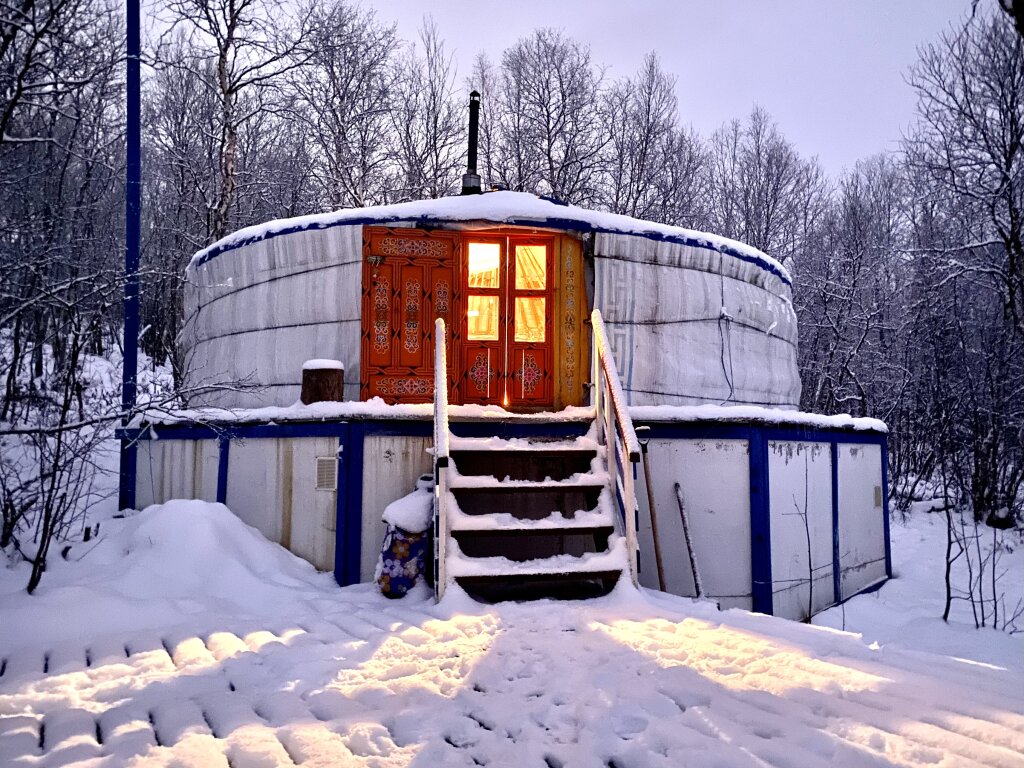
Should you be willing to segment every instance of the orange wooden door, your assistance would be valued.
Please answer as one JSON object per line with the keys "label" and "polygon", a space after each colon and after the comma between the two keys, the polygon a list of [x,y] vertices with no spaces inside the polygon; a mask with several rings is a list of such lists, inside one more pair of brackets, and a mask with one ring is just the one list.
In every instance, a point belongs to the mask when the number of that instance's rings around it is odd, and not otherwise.
{"label": "orange wooden door", "polygon": [[507,356],[508,362],[507,393],[509,405],[528,407],[552,407],[554,398],[553,366],[554,362],[553,343],[552,242],[548,240],[522,240],[509,238],[508,285],[509,307],[507,322]]}
{"label": "orange wooden door", "polygon": [[433,397],[434,318],[443,317],[450,324],[457,297],[453,268],[458,242],[458,236],[426,233],[414,230],[390,230],[382,228],[366,228],[364,250],[362,348],[362,400],[378,396],[391,403],[429,402]]}
{"label": "orange wooden door", "polygon": [[553,242],[549,239],[471,236],[465,240],[461,287],[463,302],[460,393],[464,403],[496,404],[508,407],[542,408],[553,406],[552,286],[551,282]]}

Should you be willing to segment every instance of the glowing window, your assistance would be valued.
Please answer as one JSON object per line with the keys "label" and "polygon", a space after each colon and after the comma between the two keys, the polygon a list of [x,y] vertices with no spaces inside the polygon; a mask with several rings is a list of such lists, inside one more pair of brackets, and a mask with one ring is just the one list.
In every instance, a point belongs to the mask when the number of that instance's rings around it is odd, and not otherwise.
{"label": "glowing window", "polygon": [[499,288],[500,248],[499,244],[472,242],[468,244],[468,286],[472,288]]}
{"label": "glowing window", "polygon": [[515,288],[521,290],[543,290],[546,285],[546,247],[538,245],[516,245],[515,250],[516,273]]}
{"label": "glowing window", "polygon": [[516,296],[515,301],[515,341],[533,343],[545,342],[545,297],[528,297]]}
{"label": "glowing window", "polygon": [[468,340],[475,340],[496,341],[499,337],[498,297],[491,295],[469,295],[467,313],[468,319]]}

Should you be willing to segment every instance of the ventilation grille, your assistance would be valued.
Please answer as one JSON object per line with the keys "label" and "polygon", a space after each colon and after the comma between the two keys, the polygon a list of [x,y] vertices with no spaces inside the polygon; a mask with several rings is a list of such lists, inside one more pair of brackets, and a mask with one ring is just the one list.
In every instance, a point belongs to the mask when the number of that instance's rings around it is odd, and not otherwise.
{"label": "ventilation grille", "polygon": [[316,490],[321,491],[336,491],[338,478],[338,458],[331,456],[327,457],[317,457],[316,462]]}

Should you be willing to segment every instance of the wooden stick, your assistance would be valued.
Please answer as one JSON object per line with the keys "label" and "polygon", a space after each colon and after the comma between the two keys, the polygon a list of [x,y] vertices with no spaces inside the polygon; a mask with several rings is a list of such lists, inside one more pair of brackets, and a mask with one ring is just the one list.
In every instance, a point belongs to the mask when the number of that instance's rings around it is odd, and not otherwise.
{"label": "wooden stick", "polygon": [[675,482],[675,491],[680,512],[681,519],[693,577],[695,590],[695,597],[700,598],[703,594],[703,589],[698,569],[689,526],[682,495],[680,482]]}
{"label": "wooden stick", "polygon": [[647,441],[641,441],[641,448],[649,507],[657,571],[660,591],[665,591],[666,589],[656,510],[656,506],[649,465]]}

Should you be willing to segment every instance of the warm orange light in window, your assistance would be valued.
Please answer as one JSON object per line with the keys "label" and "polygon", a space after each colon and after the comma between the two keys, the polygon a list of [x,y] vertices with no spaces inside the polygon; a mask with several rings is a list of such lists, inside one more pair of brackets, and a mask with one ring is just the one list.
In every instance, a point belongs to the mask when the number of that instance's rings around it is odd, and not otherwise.
{"label": "warm orange light in window", "polygon": [[516,271],[515,286],[517,290],[543,290],[546,285],[546,262],[547,248],[542,245],[517,245],[515,249],[515,267]]}
{"label": "warm orange light in window", "polygon": [[546,302],[544,297],[524,296],[516,296],[515,301],[515,342],[542,343],[545,339],[545,319]]}
{"label": "warm orange light in window", "polygon": [[472,288],[499,288],[499,273],[501,249],[498,243],[489,243],[469,242],[468,247],[467,272],[468,286]]}
{"label": "warm orange light in window", "polygon": [[469,295],[468,300],[467,312],[468,326],[468,340],[474,340],[495,341],[499,339],[499,306],[498,295]]}

